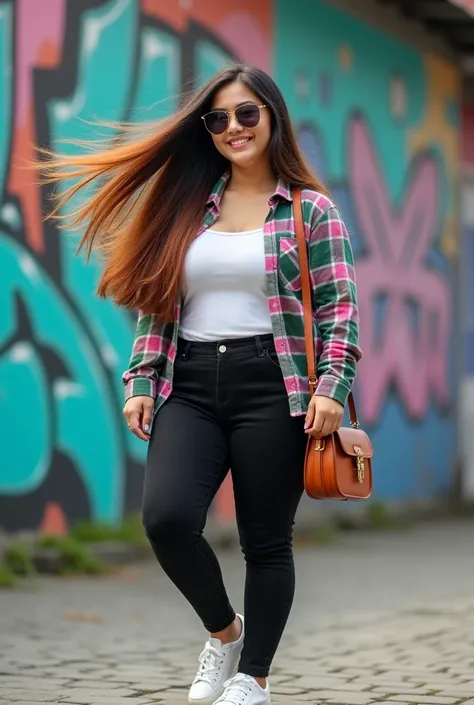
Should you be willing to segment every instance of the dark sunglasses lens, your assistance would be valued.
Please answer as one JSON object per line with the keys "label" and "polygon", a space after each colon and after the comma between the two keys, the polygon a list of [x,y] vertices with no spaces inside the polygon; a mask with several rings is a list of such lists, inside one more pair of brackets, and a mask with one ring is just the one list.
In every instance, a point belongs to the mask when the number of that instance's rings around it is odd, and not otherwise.
{"label": "dark sunglasses lens", "polygon": [[238,121],[242,126],[250,128],[254,127],[258,124],[260,117],[260,111],[257,105],[245,105],[240,107],[236,111],[236,117]]}
{"label": "dark sunglasses lens", "polygon": [[227,128],[228,122],[228,118],[227,114],[223,111],[214,111],[205,116],[205,123],[207,128],[211,133],[216,134],[222,134]]}

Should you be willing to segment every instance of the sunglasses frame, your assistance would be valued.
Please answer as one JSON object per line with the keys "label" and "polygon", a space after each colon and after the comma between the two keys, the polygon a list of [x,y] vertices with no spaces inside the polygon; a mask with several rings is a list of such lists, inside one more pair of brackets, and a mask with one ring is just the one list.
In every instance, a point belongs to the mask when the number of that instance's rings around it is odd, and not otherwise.
{"label": "sunglasses frame", "polygon": [[[259,112],[259,118],[257,123],[252,127],[256,127],[260,121],[260,110],[264,108],[268,108],[269,106],[265,104],[258,105],[254,103],[250,102],[249,103],[245,103],[239,106],[235,110],[227,111],[222,109],[218,109],[210,111],[202,116],[200,117],[204,122],[205,127],[208,132],[215,135],[224,134],[227,130],[229,126],[230,122],[230,116],[235,114],[236,121],[243,127],[247,127],[244,125],[242,125],[238,119],[236,114],[239,109],[244,108],[249,105],[253,106],[258,108]],[[216,112],[219,113],[219,112],[226,113],[228,122],[226,128],[222,132],[216,133],[212,132],[207,126],[206,121],[206,117]]]}

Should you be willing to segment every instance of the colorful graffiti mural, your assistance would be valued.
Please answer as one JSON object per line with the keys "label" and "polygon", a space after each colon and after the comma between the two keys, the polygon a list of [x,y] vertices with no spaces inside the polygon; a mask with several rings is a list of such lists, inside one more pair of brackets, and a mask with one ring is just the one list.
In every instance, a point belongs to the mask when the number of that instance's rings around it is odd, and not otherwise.
{"label": "colorful graffiti mural", "polygon": [[319,173],[326,179],[349,224],[355,252],[361,314],[361,343],[364,353],[355,390],[364,423],[370,430],[378,454],[375,488],[376,496],[397,501],[421,499],[441,494],[450,484],[451,460],[455,443],[453,413],[455,401],[451,343],[453,336],[452,262],[456,256],[456,224],[455,220],[459,90],[456,70],[433,56],[427,56],[351,16],[320,2],[304,2],[304,28],[285,0],[277,0],[275,17],[276,76],[289,102],[306,153]]}
{"label": "colorful graffiti mural", "polygon": [[[265,26],[245,10],[245,3],[228,3],[220,18],[208,3],[202,3],[202,16],[187,13],[176,2],[170,14],[162,2],[126,0],[87,0],[79,4],[62,0],[46,0],[40,7],[25,0],[0,3],[0,48],[2,65],[0,83],[0,187],[1,191],[0,300],[0,383],[1,387],[0,426],[7,443],[0,468],[0,525],[37,527],[53,502],[71,522],[82,515],[115,522],[128,509],[139,507],[145,446],[124,430],[121,414],[123,391],[120,376],[129,358],[134,319],[94,296],[98,264],[88,267],[74,255],[76,238],[62,236],[41,218],[46,196],[22,168],[24,159],[32,157],[34,143],[57,146],[60,139],[92,137],[94,128],[83,121],[98,116],[113,119],[155,117],[173,110],[182,88],[203,80],[233,59],[231,24],[237,23],[248,40],[248,58],[268,66],[269,60]],[[265,2],[260,9],[265,17]]]}
{"label": "colorful graffiti mural", "polygon": [[[449,485],[453,437],[452,316],[452,277],[450,265],[456,255],[454,190],[455,186],[458,88],[454,69],[317,0],[305,0],[298,16],[286,0],[177,1],[145,0],[42,0],[41,7],[26,0],[0,0],[0,426],[4,442],[0,464],[0,526],[34,528],[46,520],[53,505],[70,521],[86,516],[112,522],[139,506],[145,446],[125,431],[121,413],[123,391],[120,378],[128,359],[134,325],[133,317],[94,296],[99,263],[88,267],[74,255],[76,238],[61,234],[41,216],[48,195],[22,167],[36,143],[58,147],[61,139],[94,137],[98,129],[86,121],[98,116],[109,119],[147,119],[168,114],[176,106],[179,96],[237,57],[271,71],[287,97],[302,147],[315,168],[326,179],[349,224],[357,258],[364,355],[357,389],[363,420],[372,430],[378,453],[376,494],[396,500],[440,493]],[[217,501],[217,512],[231,509],[228,486]]]}

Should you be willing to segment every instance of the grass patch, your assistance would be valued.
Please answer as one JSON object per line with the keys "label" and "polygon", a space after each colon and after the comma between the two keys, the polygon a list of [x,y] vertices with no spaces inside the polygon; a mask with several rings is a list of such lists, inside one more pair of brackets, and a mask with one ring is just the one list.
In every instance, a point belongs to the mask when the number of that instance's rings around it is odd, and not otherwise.
{"label": "grass patch", "polygon": [[61,574],[65,575],[78,574],[99,574],[104,572],[104,568],[101,562],[84,546],[72,536],[66,536],[44,535],[38,541],[38,546],[45,548],[52,548],[57,550],[61,558]]}
{"label": "grass patch", "polygon": [[378,501],[374,501],[367,505],[366,515],[370,527],[377,529],[406,528],[408,527],[408,521],[389,509],[383,502]]}
{"label": "grass patch", "polygon": [[25,577],[31,576],[36,573],[31,554],[31,548],[25,545],[17,543],[19,544],[12,544],[5,549],[4,556],[4,560],[5,564],[14,575]]}
{"label": "grass patch", "polygon": [[338,530],[334,523],[329,522],[325,522],[318,525],[313,532],[312,536],[314,543],[321,545],[326,545],[331,543],[335,541],[338,534]]}
{"label": "grass patch", "polygon": [[130,515],[124,519],[123,523],[119,525],[114,525],[100,522],[86,521],[80,521],[73,527],[70,534],[72,538],[83,543],[93,543],[109,541],[119,541],[137,546],[141,546],[148,545],[140,517],[136,515]]}
{"label": "grass patch", "polygon": [[4,564],[0,564],[0,589],[10,589],[15,587],[17,583],[17,579],[15,575],[8,565]]}

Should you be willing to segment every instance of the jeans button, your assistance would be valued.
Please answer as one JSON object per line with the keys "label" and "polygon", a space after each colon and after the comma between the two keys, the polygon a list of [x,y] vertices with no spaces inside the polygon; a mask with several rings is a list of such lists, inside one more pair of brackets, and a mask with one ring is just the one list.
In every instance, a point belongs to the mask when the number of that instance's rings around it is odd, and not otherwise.
{"label": "jeans button", "polygon": [[219,348],[219,352],[221,353],[225,353],[227,349],[225,345],[220,345]]}

